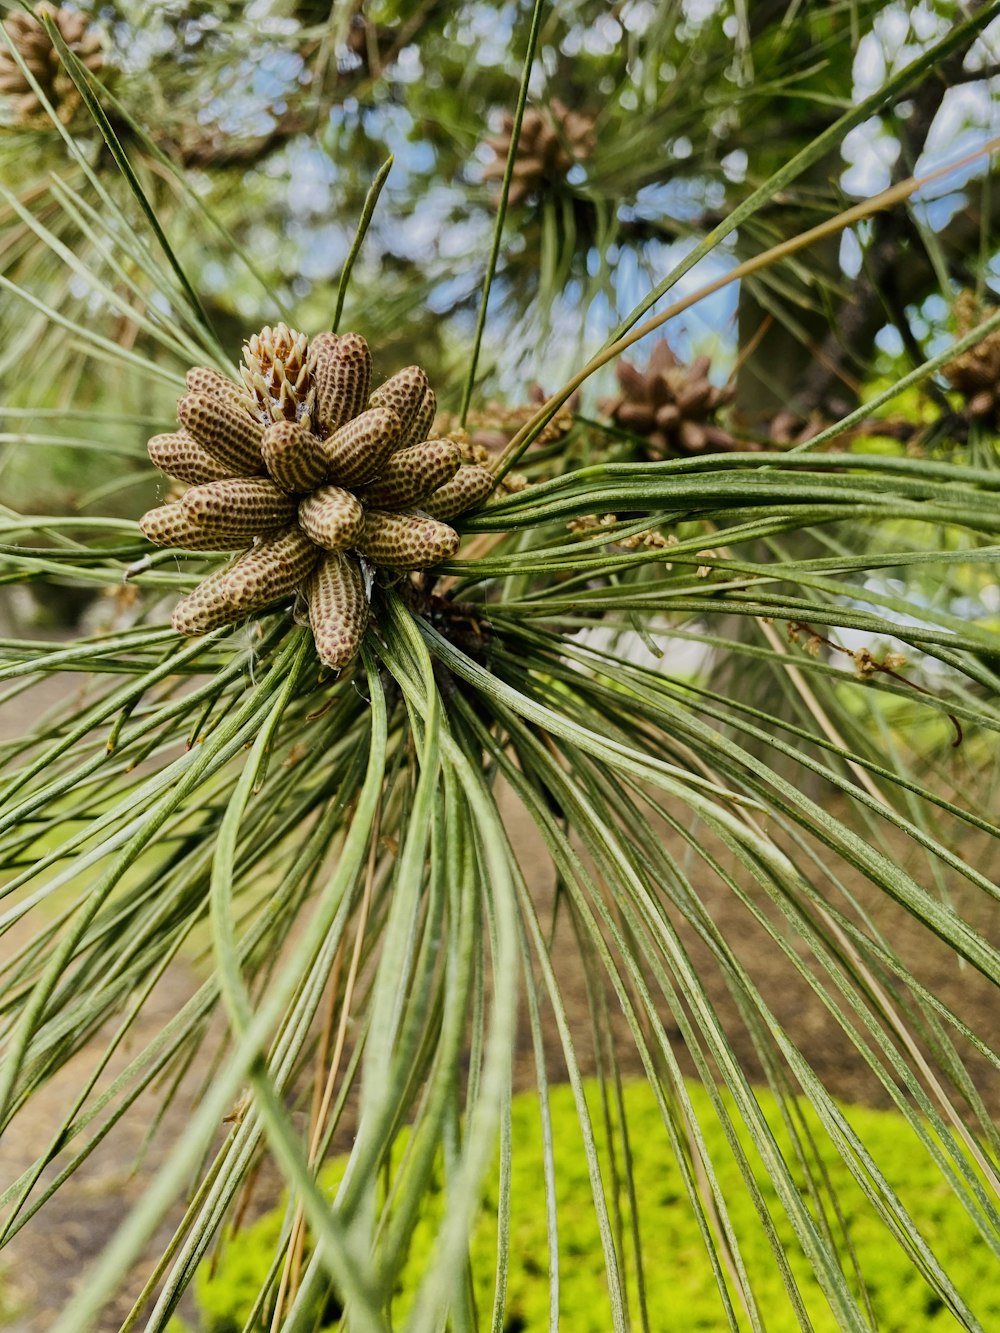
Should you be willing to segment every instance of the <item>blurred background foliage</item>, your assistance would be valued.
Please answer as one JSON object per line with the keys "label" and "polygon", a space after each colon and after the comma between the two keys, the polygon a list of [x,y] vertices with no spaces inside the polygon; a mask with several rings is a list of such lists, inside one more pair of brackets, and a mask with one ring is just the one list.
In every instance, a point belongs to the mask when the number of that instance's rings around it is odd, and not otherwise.
{"label": "blurred background foliage", "polygon": [[[472,335],[499,192],[498,171],[523,58],[527,10],[514,3],[118,3],[79,7],[101,39],[100,78],[109,119],[226,348],[235,357],[244,332],[293,309],[303,327],[325,327],[366,192],[388,154],[396,158],[349,291],[343,327],[363,327],[391,365],[419,359],[454,407]],[[518,396],[532,380],[551,389],[653,286],[781,165],[953,28],[960,12],[950,0],[909,4],[864,0],[795,4],[578,0],[544,11],[518,171],[491,296],[478,399]],[[728,289],[672,323],[666,333],[682,359],[707,354],[715,384],[733,382],[732,424],[746,438],[797,438],[805,423],[849,411],[874,372],[919,364],[951,325],[950,296],[960,286],[982,289],[995,277],[994,204],[981,163],[913,202]],[[25,402],[24,345],[45,362],[51,408],[80,403],[87,327],[101,317],[102,296],[66,266],[24,221],[24,207],[107,285],[105,303],[121,302],[114,338],[147,354],[163,354],[131,309],[168,331],[170,320],[134,267],[116,271],[92,224],[100,203],[88,166],[138,225],[139,214],[123,183],[107,173],[109,153],[76,97],[72,151],[48,121],[7,111],[0,137],[0,172],[6,191],[0,219],[0,273],[78,325],[76,336],[12,301],[3,305],[0,376],[14,388],[9,407]],[[736,230],[674,288],[674,297],[862,196],[960,153],[998,126],[994,41],[990,26],[978,45],[970,35]],[[93,382],[127,417],[115,446],[138,454],[147,418],[167,415],[169,393],[130,402],[115,384]],[[76,454],[52,456],[68,505],[87,505],[108,481]],[[6,458],[3,473],[14,497],[38,503],[31,476]],[[610,370],[593,382],[583,400],[589,412],[615,388]]]}

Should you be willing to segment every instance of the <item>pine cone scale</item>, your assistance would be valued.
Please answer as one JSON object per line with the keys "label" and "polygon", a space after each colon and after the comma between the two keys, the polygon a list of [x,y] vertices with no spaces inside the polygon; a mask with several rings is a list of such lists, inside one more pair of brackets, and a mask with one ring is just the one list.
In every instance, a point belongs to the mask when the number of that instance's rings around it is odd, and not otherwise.
{"label": "pine cone scale", "polygon": [[207,530],[250,530],[251,536],[287,524],[295,517],[296,502],[269,480],[261,478],[228,478],[220,481],[200,484],[190,488],[179,502],[189,518],[200,523]]}
{"label": "pine cone scale", "polygon": [[258,542],[225,571],[220,587],[237,613],[249,613],[290,595],[311,573],[321,556],[321,552],[298,527],[292,527],[275,537]]}
{"label": "pine cone scale", "polygon": [[200,522],[189,517],[179,503],[170,503],[147,512],[140,521],[140,528],[149,541],[158,546],[194,550],[216,551],[232,549],[244,540],[239,535],[207,530]]}
{"label": "pine cone scale", "polygon": [[397,448],[401,450],[427,440],[433,425],[437,409],[437,401],[433,390],[428,387],[425,392],[418,408],[409,426],[401,435]]}
{"label": "pine cone scale", "polygon": [[232,606],[224,589],[225,571],[222,570],[208,576],[175,606],[172,616],[172,625],[177,632],[186,635],[203,634],[231,622],[238,614]]}

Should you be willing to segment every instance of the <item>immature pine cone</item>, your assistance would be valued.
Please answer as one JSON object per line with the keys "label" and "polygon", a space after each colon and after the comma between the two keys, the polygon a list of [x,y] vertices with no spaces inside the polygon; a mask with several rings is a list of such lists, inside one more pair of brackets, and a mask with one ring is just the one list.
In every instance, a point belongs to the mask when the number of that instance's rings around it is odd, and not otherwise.
{"label": "immature pine cone", "polygon": [[[30,14],[19,11],[10,15],[4,22],[6,32],[62,122],[67,125],[82,102],[79,93],[41,22]],[[89,70],[95,72],[103,66],[102,39],[99,32],[91,26],[85,14],[43,3],[36,7],[37,14],[53,20],[66,44]],[[5,44],[0,44],[0,94],[6,95],[18,121],[24,124],[48,120],[42,104]]]}
{"label": "immature pine cone", "polygon": [[[1000,330],[994,330],[981,341],[965,351],[943,367],[943,373],[953,387],[965,397],[968,416],[979,419],[991,418],[996,424],[1000,424]],[[986,317],[986,312],[979,308],[971,291],[964,291],[957,298],[955,308],[957,328],[960,336],[964,336]]]}
{"label": "immature pine cone", "polygon": [[369,394],[372,356],[361,335],[322,333],[311,339],[280,324],[251,337],[245,346],[241,385],[210,368],[196,367],[187,374],[188,394],[178,402],[179,432],[152,437],[147,448],[152,461],[171,477],[192,484],[180,499],[151,510],[140,520],[143,533],[155,544],[193,550],[244,550],[231,564],[211,574],[177,605],[171,621],[180,634],[196,635],[235,621],[302,592],[318,654],[330,668],[345,667],[358,652],[368,620],[369,594],[377,567],[405,571],[428,568],[455,554],[460,538],[445,520],[482,501],[492,486],[492,473],[478,465],[462,465],[459,448],[449,440],[427,439],[437,400],[419,366],[406,367]]}
{"label": "immature pine cone", "polygon": [[616,370],[622,390],[620,398],[601,401],[600,407],[621,428],[649,439],[649,454],[655,458],[689,455],[741,447],[727,431],[712,420],[717,409],[732,398],[733,390],[729,387],[718,389],[707,378],[711,360],[703,355],[686,367],[679,363],[665,340],[661,340],[653,347],[646,372],[642,373],[631,363],[622,360]]}
{"label": "immature pine cone", "polygon": [[[512,207],[528,198],[562,182],[575,162],[585,159],[593,149],[596,141],[594,118],[584,113],[572,111],[558,99],[552,99],[546,111],[528,107],[524,112],[508,200]],[[514,117],[507,113],[504,117],[501,133],[486,140],[496,158],[483,171],[483,180],[502,180],[513,134]]]}

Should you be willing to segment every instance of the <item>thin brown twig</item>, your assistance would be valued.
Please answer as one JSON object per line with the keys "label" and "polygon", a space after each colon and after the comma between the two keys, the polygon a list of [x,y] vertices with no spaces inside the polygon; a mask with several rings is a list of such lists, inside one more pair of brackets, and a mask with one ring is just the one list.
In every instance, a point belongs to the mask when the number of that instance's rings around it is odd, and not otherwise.
{"label": "thin brown twig", "polygon": [[735,362],[727,380],[727,384],[733,384],[740,370],[744,364],[755,351],[775,322],[774,315],[769,313],[761,321],[757,328],[743,347],[739,349]]}
{"label": "thin brown twig", "polygon": [[[885,674],[909,688],[935,699],[937,698],[933,691],[905,677],[888,665],[867,654],[864,660],[867,673],[873,674]],[[817,631],[805,621],[791,620],[786,623],[792,632],[803,632],[832,649],[850,657],[857,663],[859,658],[856,653]],[[962,744],[964,737],[963,730],[958,718],[950,713],[946,713],[955,730],[956,736],[951,748],[956,748]]]}

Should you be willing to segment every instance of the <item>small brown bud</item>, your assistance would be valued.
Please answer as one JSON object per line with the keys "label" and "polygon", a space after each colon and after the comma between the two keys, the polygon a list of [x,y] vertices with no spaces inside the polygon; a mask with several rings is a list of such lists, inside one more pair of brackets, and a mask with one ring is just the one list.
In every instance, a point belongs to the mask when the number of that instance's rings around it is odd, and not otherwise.
{"label": "small brown bud", "polygon": [[648,396],[646,376],[635,366],[627,361],[621,361],[616,369],[616,377],[624,392],[626,399],[643,400]]}
{"label": "small brown bud", "polygon": [[266,326],[248,339],[243,349],[244,365],[239,369],[248,395],[265,421],[296,420],[305,415],[311,379],[306,364],[308,341],[307,336],[280,323],[273,328]]}
{"label": "small brown bud", "polygon": [[677,392],[676,400],[678,413],[682,415],[691,415],[700,413],[712,408],[713,386],[705,379],[691,381]]}
{"label": "small brown bud", "polygon": [[645,373],[627,362],[620,363],[616,373],[623,392],[619,399],[603,401],[599,406],[620,426],[634,434],[647,437],[647,453],[652,458],[703,453],[711,449],[733,449],[736,443],[729,432],[714,422],[713,417],[720,406],[733,398],[733,387],[716,388],[708,378],[711,362],[707,356],[699,356],[689,366],[680,363],[666,341],[661,339],[653,346]]}
{"label": "small brown bud", "polygon": [[684,448],[688,453],[695,454],[702,452],[706,447],[707,441],[703,427],[697,423],[688,419],[681,421],[679,429],[679,439]]}
{"label": "small brown bud", "polygon": [[706,378],[711,368],[711,358],[703,354],[696,357],[687,368],[686,375],[688,380],[693,381],[704,381]]}
{"label": "small brown bud", "polygon": [[969,415],[975,418],[988,417],[997,405],[993,388],[979,392],[970,397],[967,404]]}
{"label": "small brown bud", "polygon": [[[512,188],[529,189],[542,185],[546,167],[544,156],[540,154],[527,157],[518,157],[512,169],[512,180],[518,183]],[[499,174],[502,179],[504,167]]]}
{"label": "small brown bud", "polygon": [[[60,7],[44,0],[35,7],[35,15],[15,12],[8,15],[3,24],[7,38],[19,54],[61,122],[70,124],[82,100],[56,49],[39,19],[44,16],[53,22],[63,40],[87,69],[96,73],[103,65],[103,41],[99,32],[91,26],[87,14]],[[47,119],[40,99],[5,44],[0,40],[0,93],[16,94],[9,98],[10,107],[18,119],[28,123]]]}

